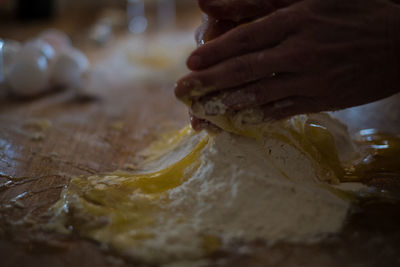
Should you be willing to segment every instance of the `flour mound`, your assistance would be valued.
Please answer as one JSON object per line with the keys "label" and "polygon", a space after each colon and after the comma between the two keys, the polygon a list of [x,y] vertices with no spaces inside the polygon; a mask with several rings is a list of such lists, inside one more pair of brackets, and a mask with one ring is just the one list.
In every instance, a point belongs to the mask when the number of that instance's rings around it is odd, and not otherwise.
{"label": "flour mound", "polygon": [[[190,179],[167,193],[164,214],[153,231],[155,238],[144,241],[139,250],[135,249],[135,255],[153,260],[165,262],[176,260],[200,258],[204,256],[205,236],[215,236],[220,242],[219,246],[223,249],[229,247],[235,240],[248,241],[260,239],[272,244],[279,241],[303,244],[317,242],[328,235],[340,231],[349,209],[350,203],[333,194],[322,186],[323,176],[333,176],[301,150],[282,140],[272,138],[264,140],[264,146],[254,139],[224,132],[210,138],[201,155],[201,165]],[[183,147],[192,145],[189,140]]]}
{"label": "flour mound", "polygon": [[265,145],[269,148],[269,158],[265,154],[265,149],[254,139],[231,134],[224,132],[215,137],[204,151],[201,158],[202,164],[193,177],[179,187],[172,190],[168,195],[171,200],[170,209],[192,219],[193,230],[199,233],[220,236],[226,243],[235,238],[249,240],[261,238],[273,243],[281,240],[293,242],[311,242],[316,241],[327,234],[337,232],[341,227],[349,207],[348,203],[319,186],[318,181],[318,171],[312,161],[301,152],[285,143],[270,139]]}

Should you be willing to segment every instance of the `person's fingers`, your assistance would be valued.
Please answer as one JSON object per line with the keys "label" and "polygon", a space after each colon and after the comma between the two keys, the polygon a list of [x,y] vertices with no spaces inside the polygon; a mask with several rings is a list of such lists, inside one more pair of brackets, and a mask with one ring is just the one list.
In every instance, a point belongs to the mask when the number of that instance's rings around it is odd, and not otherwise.
{"label": "person's fingers", "polygon": [[191,114],[190,115],[190,121],[192,128],[196,131],[200,131],[207,128],[208,127],[210,123],[207,121],[203,119],[198,118],[195,116]]}
{"label": "person's fingers", "polygon": [[293,96],[270,103],[260,107],[264,115],[264,121],[280,120],[288,118],[295,115],[304,114],[308,114],[331,110],[332,108],[328,106],[324,103],[316,99],[311,97],[299,96]]}
{"label": "person's fingers", "polygon": [[195,33],[195,37],[196,43],[200,46],[206,43],[211,40],[212,40],[237,26],[237,23],[227,20],[217,20],[204,15],[203,18],[203,22],[201,26],[197,29]]}
{"label": "person's fingers", "polygon": [[196,131],[209,130],[207,131],[215,132],[215,133],[220,131],[221,129],[215,125],[208,121],[203,119],[198,118],[192,114],[190,114],[190,121],[192,128]]}
{"label": "person's fingers", "polygon": [[271,49],[267,49],[259,52],[247,54],[243,56],[234,57],[211,67],[207,69],[191,73],[179,80],[175,89],[175,93],[178,98],[186,98],[190,99],[200,97],[212,92],[230,88],[234,88],[260,79],[267,78],[275,73],[289,73],[298,71],[298,66],[290,61],[290,54],[294,52],[289,47],[281,46],[282,47]]}
{"label": "person's fingers", "polygon": [[290,5],[301,0],[254,0],[250,1],[236,0],[198,0],[199,5],[202,11],[207,14],[217,19],[231,20],[235,21],[239,21],[245,19],[253,19],[270,13],[279,8],[285,7]]}
{"label": "person's fingers", "polygon": [[229,58],[235,57],[262,49],[274,47],[283,42],[290,33],[294,31],[298,25],[301,17],[298,11],[292,11],[292,8],[287,8],[274,12],[274,13],[259,20],[247,24],[241,25],[231,30],[196,49],[189,57],[187,61],[188,68],[192,70],[199,70],[204,69]]}
{"label": "person's fingers", "polygon": [[279,73],[267,78],[254,82],[248,84],[237,89],[233,89],[221,94],[221,102],[232,110],[240,110],[253,107],[261,106],[282,99],[290,97],[294,95],[302,94],[307,92],[306,83],[302,82],[299,77],[293,74],[283,74]]}

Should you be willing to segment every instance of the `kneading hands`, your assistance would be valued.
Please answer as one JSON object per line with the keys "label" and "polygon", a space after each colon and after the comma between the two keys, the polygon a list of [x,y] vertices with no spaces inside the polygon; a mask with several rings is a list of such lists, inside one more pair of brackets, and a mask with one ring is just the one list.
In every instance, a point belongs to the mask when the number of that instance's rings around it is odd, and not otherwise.
{"label": "kneading hands", "polygon": [[[225,0],[199,0],[200,7],[205,14],[203,24],[195,35],[200,46],[188,58],[187,65],[192,72],[179,80],[175,89],[176,96],[185,101],[196,102],[204,105],[211,99],[220,99],[227,109],[233,112],[251,108],[259,108],[263,113],[266,120],[276,120],[299,114],[341,109],[363,104],[387,97],[400,91],[400,4],[389,0]],[[200,121],[193,118],[193,126],[198,129]]]}

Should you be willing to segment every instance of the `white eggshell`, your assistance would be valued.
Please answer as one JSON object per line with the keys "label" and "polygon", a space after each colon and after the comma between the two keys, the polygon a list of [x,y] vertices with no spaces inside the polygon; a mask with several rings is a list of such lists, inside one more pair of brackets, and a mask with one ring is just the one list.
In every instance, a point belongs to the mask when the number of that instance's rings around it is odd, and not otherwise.
{"label": "white eggshell", "polygon": [[36,57],[44,56],[48,62],[55,58],[55,52],[51,45],[44,41],[39,39],[35,39],[33,40],[27,41],[17,55],[18,59],[35,56]]}
{"label": "white eggshell", "polygon": [[34,52],[30,54],[27,54],[23,57],[18,57],[12,65],[11,65],[6,77],[8,85],[9,85],[13,93],[19,96],[34,96],[46,90],[48,84],[49,76],[48,66],[48,62],[46,57],[42,55],[37,56]]}
{"label": "white eggshell", "polygon": [[71,48],[59,54],[52,66],[52,81],[54,85],[66,87],[74,87],[80,84],[81,80],[82,74],[89,69],[89,62],[86,56],[80,51],[74,48]]}
{"label": "white eggshell", "polygon": [[71,46],[71,41],[67,34],[61,31],[54,29],[49,29],[39,34],[39,39],[40,39],[50,44],[53,48],[57,54],[70,48]]}
{"label": "white eggshell", "polygon": [[19,42],[12,40],[5,40],[3,45],[2,54],[3,71],[5,75],[8,71],[8,70],[14,61],[16,57],[20,50],[21,50],[22,46]]}

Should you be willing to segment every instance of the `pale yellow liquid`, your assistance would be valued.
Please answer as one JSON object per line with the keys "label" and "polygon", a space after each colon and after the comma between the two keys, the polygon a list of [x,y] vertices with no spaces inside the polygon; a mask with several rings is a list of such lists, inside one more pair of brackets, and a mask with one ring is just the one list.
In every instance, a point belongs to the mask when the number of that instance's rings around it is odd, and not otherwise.
{"label": "pale yellow liquid", "polygon": [[[83,235],[121,250],[131,247],[140,246],[140,242],[153,237],[151,226],[157,223],[158,216],[163,210],[163,203],[168,202],[166,192],[179,186],[190,178],[201,165],[200,155],[212,136],[206,134],[186,156],[169,166],[155,172],[138,173],[118,172],[105,175],[86,177],[77,177],[72,180],[70,186],[63,192],[61,201],[53,208],[57,213],[65,215],[59,217],[64,225],[77,231]],[[349,181],[363,181],[364,177],[383,173],[400,176],[400,142],[399,138],[374,132],[367,134],[362,134],[360,140],[367,149],[367,154],[362,161],[356,162],[346,169],[340,163],[333,136],[324,126],[309,123],[301,124],[299,120],[298,130],[290,130],[285,134],[274,133],[272,137],[279,139],[291,145],[299,147],[323,167],[333,171],[336,176],[327,182],[334,184]],[[159,141],[149,146],[150,157],[141,164],[155,160],[171,149],[178,147],[181,141],[197,134],[189,126],[176,133],[160,136]],[[220,240],[214,236],[204,236],[204,249],[208,254],[220,248]],[[240,134],[257,139],[261,144],[266,136],[261,134],[260,129],[255,128],[240,132]],[[332,192],[344,198],[351,200],[351,196],[339,190],[328,188]]]}

